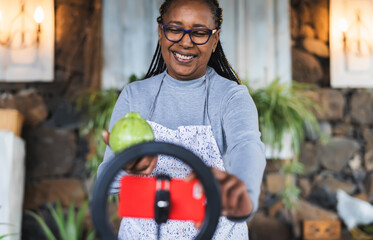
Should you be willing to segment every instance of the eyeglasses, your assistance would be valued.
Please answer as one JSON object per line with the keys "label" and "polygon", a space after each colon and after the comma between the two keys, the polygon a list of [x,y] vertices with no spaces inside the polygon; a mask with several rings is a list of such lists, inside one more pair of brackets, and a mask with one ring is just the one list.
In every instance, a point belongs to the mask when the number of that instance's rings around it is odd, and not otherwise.
{"label": "eyeglasses", "polygon": [[187,34],[188,34],[192,42],[193,43],[197,45],[202,45],[206,44],[209,40],[212,34],[214,34],[217,30],[218,29],[210,30],[212,29],[202,28],[198,28],[187,30],[180,26],[164,24],[162,27],[164,33],[166,38],[170,41],[176,43],[182,40],[186,33]]}

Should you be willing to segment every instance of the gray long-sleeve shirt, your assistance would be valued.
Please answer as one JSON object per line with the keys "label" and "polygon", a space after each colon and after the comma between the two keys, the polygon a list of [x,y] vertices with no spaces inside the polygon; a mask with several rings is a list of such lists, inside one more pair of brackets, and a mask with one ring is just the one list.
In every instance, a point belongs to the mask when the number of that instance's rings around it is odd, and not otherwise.
{"label": "gray long-sleeve shirt", "polygon": [[[209,77],[208,113],[213,133],[223,158],[225,168],[230,173],[235,175],[245,183],[253,203],[254,211],[258,208],[258,201],[265,164],[264,144],[260,141],[260,134],[258,126],[258,116],[256,107],[246,87],[235,82],[222,77],[216,73],[214,69],[208,67],[206,73]],[[206,80],[205,76],[196,80],[184,81],[177,80],[166,74],[159,94],[151,120],[168,128],[175,129],[180,126],[201,125],[206,125],[204,116],[206,93],[205,87]],[[151,78],[135,82],[126,86],[119,96],[112,115],[109,130],[110,131],[115,123],[128,112],[139,112],[142,117],[147,119],[152,104],[157,93],[164,74],[160,74]],[[109,146],[106,150],[104,160],[98,170],[98,176],[114,155]]]}

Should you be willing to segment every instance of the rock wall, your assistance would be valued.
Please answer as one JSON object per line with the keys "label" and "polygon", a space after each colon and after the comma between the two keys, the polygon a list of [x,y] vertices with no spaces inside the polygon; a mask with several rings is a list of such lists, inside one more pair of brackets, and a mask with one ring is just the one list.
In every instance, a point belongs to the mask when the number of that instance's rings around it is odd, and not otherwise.
{"label": "rock wall", "polygon": [[[298,204],[298,208],[291,214],[285,210],[280,200],[279,194],[284,188],[285,177],[278,173],[282,163],[269,160],[262,188],[261,203],[259,213],[250,224],[252,240],[261,239],[301,239],[301,228],[302,220],[315,220],[338,219],[336,208],[337,201],[336,196],[337,189],[341,189],[350,194],[373,204],[373,89],[330,89],[329,26],[329,0],[291,0],[291,24],[293,75],[295,81],[318,85],[318,89],[309,93],[309,96],[321,106],[317,116],[320,123],[322,132],[327,138],[328,142],[322,142],[316,132],[308,131],[307,136],[302,148],[300,160],[305,166],[305,173],[297,178],[297,184],[301,191],[301,198]],[[266,229],[274,228],[273,235],[267,236],[268,232],[259,231],[266,225]],[[352,239],[343,224],[343,239]]]}
{"label": "rock wall", "polygon": [[[79,116],[72,107],[71,98],[82,89],[96,89],[100,87],[101,63],[101,0],[89,0],[85,1],[73,0],[55,0],[56,31],[55,54],[55,80],[51,83],[0,83],[0,108],[16,108],[25,115],[25,121],[21,137],[25,140],[27,149],[26,160],[26,185],[24,203],[24,209],[41,210],[46,219],[50,220],[49,212],[45,210],[45,203],[59,200],[64,206],[70,206],[72,202],[79,205],[88,197],[84,182],[84,174],[85,156],[88,150],[87,143],[79,137],[78,130],[80,125]],[[24,213],[22,239],[46,239],[35,221],[28,215]]]}
{"label": "rock wall", "polygon": [[[292,214],[285,210],[280,200],[279,193],[284,189],[284,176],[278,173],[282,162],[268,161],[265,177],[263,182],[259,213],[250,223],[251,240],[261,239],[272,240],[291,239],[300,235],[301,230],[300,226],[302,219],[338,219],[335,208],[336,204],[335,190],[340,188],[352,195],[373,202],[373,91],[368,89],[330,89],[329,58],[329,0],[291,0],[291,20],[293,75],[294,81],[316,84],[321,88],[309,93],[321,106],[318,116],[323,132],[331,140],[326,144],[322,144],[315,132],[309,131],[299,160],[306,165],[306,173],[296,179],[301,191],[301,198],[298,209]],[[39,209],[47,219],[51,219],[45,208],[45,203],[60,200],[65,207],[73,202],[80,204],[87,198],[87,192],[85,186],[84,171],[85,157],[88,150],[87,143],[78,136],[79,115],[74,112],[70,99],[74,94],[83,89],[100,87],[101,61],[101,1],[55,0],[56,28],[55,65],[55,80],[51,83],[0,83],[0,107],[17,108],[26,116],[22,137],[26,140],[27,150],[26,193],[24,203],[24,209]],[[44,239],[43,235],[34,220],[24,214],[23,239]]]}

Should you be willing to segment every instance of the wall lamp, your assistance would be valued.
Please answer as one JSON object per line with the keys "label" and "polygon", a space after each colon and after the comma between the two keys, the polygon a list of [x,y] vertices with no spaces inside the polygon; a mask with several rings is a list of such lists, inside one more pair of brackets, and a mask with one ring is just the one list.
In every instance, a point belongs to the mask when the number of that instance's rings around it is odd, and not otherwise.
{"label": "wall lamp", "polygon": [[330,24],[330,39],[329,43],[330,51],[330,68],[331,86],[334,88],[373,88],[373,26],[373,0],[330,0],[329,10]]}
{"label": "wall lamp", "polygon": [[55,17],[54,0],[0,0],[0,82],[53,82],[54,76]]}
{"label": "wall lamp", "polygon": [[345,54],[349,53],[357,57],[362,57],[371,55],[372,46],[371,39],[371,34],[370,30],[367,26],[362,20],[361,15],[361,11],[357,10],[355,13],[355,18],[353,22],[349,25],[345,18],[340,18],[340,28],[342,32],[343,49]]}
{"label": "wall lamp", "polygon": [[25,0],[21,0],[19,5],[19,9],[16,14],[8,19],[4,19],[4,15],[1,10],[6,11],[8,9],[0,9],[0,45],[10,49],[17,50],[32,47],[39,47],[41,31],[41,24],[44,19],[44,12],[41,6],[36,7],[32,18],[26,9]]}

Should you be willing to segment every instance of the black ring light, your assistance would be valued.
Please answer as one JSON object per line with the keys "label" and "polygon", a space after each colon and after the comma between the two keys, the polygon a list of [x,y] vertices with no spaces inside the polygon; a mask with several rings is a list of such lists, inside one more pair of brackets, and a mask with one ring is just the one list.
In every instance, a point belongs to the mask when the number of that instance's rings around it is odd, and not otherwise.
{"label": "black ring light", "polygon": [[204,221],[199,233],[196,237],[195,240],[211,239],[214,233],[218,223],[221,211],[221,203],[220,192],[217,181],[208,167],[204,164],[200,158],[190,151],[180,146],[174,144],[157,142],[148,142],[135,145],[117,154],[98,178],[95,185],[92,197],[91,208],[93,222],[97,231],[99,238],[105,240],[115,240],[117,237],[114,232],[107,216],[107,199],[108,191],[113,180],[120,170],[126,165],[132,161],[147,155],[163,154],[177,158],[191,167],[198,177],[203,186],[207,201]]}

